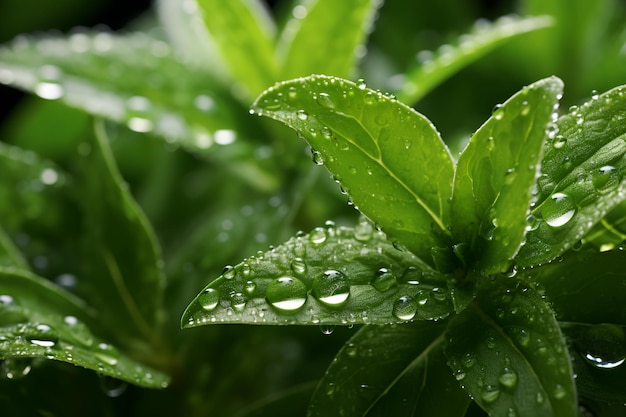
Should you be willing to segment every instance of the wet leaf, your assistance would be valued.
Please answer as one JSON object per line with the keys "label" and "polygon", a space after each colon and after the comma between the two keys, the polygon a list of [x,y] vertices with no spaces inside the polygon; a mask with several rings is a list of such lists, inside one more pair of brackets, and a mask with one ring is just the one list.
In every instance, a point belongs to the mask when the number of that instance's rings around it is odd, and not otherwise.
{"label": "wet leaf", "polygon": [[[365,326],[344,345],[320,382],[311,400],[308,415],[312,417],[339,414],[359,416],[376,416],[380,415],[411,416],[415,410],[426,413],[437,403],[437,416],[460,416],[469,403],[469,397],[462,391],[446,366],[442,353],[443,329],[442,324],[421,322],[394,326]],[[440,404],[436,398],[442,399],[446,398],[446,405]]]}
{"label": "wet leaf", "polygon": [[217,48],[228,69],[230,76],[235,83],[236,93],[243,98],[251,99],[277,80],[278,73],[274,56],[273,38],[275,30],[273,22],[265,9],[265,5],[257,0],[250,1],[236,0],[226,2],[218,0],[198,0],[198,5],[201,12],[206,28]]}
{"label": "wet leaf", "polygon": [[450,365],[456,377],[478,404],[492,416],[515,415],[521,417],[577,416],[576,395],[573,374],[566,344],[548,303],[534,290],[521,281],[516,282],[503,278],[486,283],[475,302],[450,322],[446,352]]}
{"label": "wet leaf", "polygon": [[[127,381],[137,385],[155,388],[164,388],[168,382],[168,377],[160,372],[145,366],[132,360],[94,334],[92,328],[97,328],[94,312],[81,300],[71,294],[41,278],[25,271],[4,268],[0,268],[0,358],[14,360],[21,358],[46,358],[70,363],[90,369],[99,373]],[[7,375],[11,380],[17,375]]]}
{"label": "wet leaf", "polygon": [[558,99],[562,93],[563,83],[555,76],[537,82],[523,89],[497,108],[487,122],[476,131],[458,160],[451,207],[451,225],[454,236],[459,242],[470,244],[472,261],[476,263],[478,268],[488,273],[505,272],[522,244],[528,224],[527,220],[532,200],[532,194],[549,125],[558,105]]}
{"label": "wet leaf", "polygon": [[28,270],[29,269],[26,261],[18,249],[13,243],[10,238],[0,226],[0,267],[13,267],[24,270]]}
{"label": "wet leaf", "polygon": [[84,290],[89,296],[89,300],[100,312],[101,319],[109,326],[118,329],[119,338],[127,343],[134,339],[153,340],[159,337],[156,330],[161,315],[164,280],[160,250],[152,229],[140,208],[133,199],[117,168],[109,147],[102,123],[97,123],[94,138],[90,144],[90,152],[82,162],[87,173],[84,178],[82,196],[86,214],[85,227],[89,234],[83,248],[87,259],[85,274],[90,277]]}
{"label": "wet leaf", "polygon": [[267,252],[251,257],[234,267],[227,267],[223,274],[204,289],[189,305],[182,318],[183,328],[215,323],[330,325],[342,325],[358,323],[396,323],[414,320],[437,319],[447,316],[453,309],[445,277],[431,269],[409,252],[396,249],[382,233],[374,231],[371,224],[364,222],[353,228],[318,227],[308,235],[298,236]]}
{"label": "wet leaf", "polygon": [[35,38],[19,37],[14,42],[0,48],[0,83],[23,89],[49,100],[58,100],[91,114],[125,124],[133,131],[157,134],[169,142],[174,142],[197,154],[204,155],[215,145],[232,143],[240,135],[238,114],[245,115],[245,111],[224,90],[200,71],[178,61],[167,43],[142,33],[123,35],[95,32],[77,32],[67,37],[56,35]]}
{"label": "wet leaf", "polygon": [[481,58],[488,53],[510,40],[526,33],[551,26],[553,20],[548,16],[542,16],[526,18],[512,17],[508,16],[501,18],[494,23],[482,22],[476,25],[474,31],[461,37],[457,45],[444,45],[435,53],[431,56],[417,55],[422,58],[422,62],[418,62],[416,66],[408,70],[402,78],[399,88],[394,89],[399,100],[406,103],[415,103],[455,73]]}
{"label": "wet leaf", "polygon": [[626,202],[622,202],[606,214],[582,239],[582,243],[591,245],[601,251],[606,251],[615,249],[621,246],[626,240]]}
{"label": "wet leaf", "polygon": [[426,262],[432,262],[431,251],[433,247],[447,246],[449,237],[447,228],[453,171],[451,155],[433,126],[426,118],[403,104],[378,92],[367,89],[364,85],[328,76],[313,76],[280,83],[264,92],[253,105],[254,111],[282,122],[293,128],[308,141],[314,150],[314,160],[319,164],[324,164],[348,194],[356,207],[383,229],[391,239],[397,240]]}
{"label": "wet leaf", "polygon": [[626,198],[626,184],[623,173],[626,169],[626,96],[626,88],[618,87],[592,99],[579,107],[571,108],[569,113],[557,120],[558,131],[550,141],[542,163],[542,173],[538,180],[538,198],[532,213],[535,221],[527,235],[527,242],[520,250],[517,261],[520,266],[531,266],[545,263],[555,258],[575,244],[612,209]]}
{"label": "wet leaf", "polygon": [[303,1],[293,9],[298,15],[293,17],[287,22],[280,39],[278,46],[279,59],[283,64],[280,78],[289,79],[319,73],[341,77],[352,77],[357,61],[357,48],[362,47],[374,21],[374,15],[381,2],[377,0],[360,0],[348,2],[338,2],[331,0],[319,0],[311,2]]}
{"label": "wet leaf", "polygon": [[560,261],[552,263],[539,268],[532,278],[541,285],[553,306],[559,321],[595,324],[608,323],[626,325],[626,312],[623,301],[626,297],[626,272],[624,266],[626,259],[626,253],[616,250],[601,253],[594,249],[567,252]]}

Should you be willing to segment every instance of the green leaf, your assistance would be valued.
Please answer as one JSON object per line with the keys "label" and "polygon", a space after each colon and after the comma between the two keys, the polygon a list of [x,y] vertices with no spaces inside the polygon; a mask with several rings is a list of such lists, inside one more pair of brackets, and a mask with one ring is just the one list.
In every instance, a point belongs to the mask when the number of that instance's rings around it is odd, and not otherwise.
{"label": "green leaf", "polygon": [[274,58],[274,51],[273,38],[275,30],[273,22],[261,2],[257,0],[248,1],[236,0],[226,2],[219,0],[198,0],[198,5],[202,13],[205,25],[228,68],[230,75],[235,83],[235,92],[244,99],[252,98],[276,81],[278,72]]}
{"label": "green leaf", "polygon": [[357,49],[362,46],[373,24],[375,13],[381,2],[377,0],[361,0],[346,2],[339,2],[331,0],[317,0],[313,1],[301,1],[294,10],[306,16],[294,16],[287,23],[282,33],[278,48],[279,58],[283,64],[281,79],[289,79],[319,73],[341,77],[352,77],[357,57]]}
{"label": "green leaf", "polygon": [[355,206],[384,230],[390,238],[397,240],[426,262],[431,262],[432,247],[448,246],[448,217],[453,175],[453,162],[450,154],[433,125],[423,116],[396,100],[346,80],[324,76],[312,76],[280,83],[264,92],[253,105],[254,111],[287,124],[305,138],[314,149],[314,158],[319,164],[323,163],[350,196]]}
{"label": "green leaf", "polygon": [[563,330],[571,344],[572,361],[576,377],[576,384],[580,395],[588,398],[622,404],[626,403],[626,393],[623,388],[623,382],[626,377],[626,368],[624,364],[626,356],[626,338],[625,327],[610,324],[586,325],[575,325],[567,324],[563,326]]}
{"label": "green leaf", "polygon": [[248,407],[242,412],[237,414],[238,417],[265,417],[269,416],[278,417],[291,417],[295,415],[305,415],[308,404],[316,385],[315,383],[309,383],[293,388],[281,393],[274,398],[270,397],[265,399],[259,404],[254,404]]}
{"label": "green leaf", "polygon": [[618,248],[622,243],[626,241],[626,200],[607,213],[605,217],[590,230],[582,239],[580,243],[591,245],[602,252],[612,250]]}
{"label": "green leaf", "polygon": [[160,372],[133,361],[121,353],[113,346],[92,334],[96,314],[82,301],[71,294],[41,278],[24,271],[12,269],[0,268],[0,358],[32,358],[37,357],[57,360],[70,363],[90,369],[99,373],[127,381],[137,385],[155,388],[164,388],[168,383],[168,377]]}
{"label": "green leaf", "polygon": [[555,258],[576,243],[612,209],[623,201],[626,190],[623,173],[626,169],[626,101],[626,88],[618,87],[592,99],[580,107],[572,107],[568,113],[557,120],[558,132],[551,140],[542,162],[542,173],[538,180],[538,198],[532,212],[535,221],[527,235],[527,242],[520,250],[517,261],[520,266],[531,266],[545,263]]}
{"label": "green leaf", "polygon": [[242,132],[237,128],[243,124],[235,116],[245,112],[232,98],[201,71],[178,61],[169,45],[142,33],[116,35],[106,32],[78,32],[66,38],[55,34],[40,38],[19,37],[11,44],[0,48],[0,83],[30,91],[45,99],[58,100],[94,115],[125,124],[132,130],[140,132],[151,132],[202,156],[215,145],[230,143]]}
{"label": "green leaf", "polygon": [[462,415],[470,400],[453,378],[442,354],[443,326],[437,323],[421,322],[394,326],[365,326],[350,339],[339,352],[319,384],[309,406],[309,417],[341,414],[356,416],[376,416],[380,415],[411,416],[417,410],[427,416],[429,410],[442,417],[456,417]]}
{"label": "green leaf", "polygon": [[4,230],[0,226],[0,267],[14,267],[19,269],[28,270],[29,268],[27,263],[17,247],[13,243],[9,237]]}
{"label": "green leaf", "polygon": [[489,273],[505,272],[522,244],[526,231],[533,190],[538,171],[548,125],[558,105],[558,99],[562,93],[563,83],[557,77],[551,77],[527,86],[500,106],[483,126],[478,129],[461,155],[457,164],[451,208],[452,233],[459,242],[470,244],[472,259],[480,269]]}
{"label": "green leaf", "polygon": [[480,406],[493,416],[515,415],[521,417],[578,416],[574,380],[566,344],[549,305],[538,292],[521,281],[515,282],[503,278],[486,283],[478,297],[464,312],[451,320],[448,330],[449,341],[446,350],[450,365],[459,381]]}
{"label": "green leaf", "polygon": [[623,301],[626,297],[626,274],[624,267],[626,260],[626,253],[618,250],[601,253],[594,249],[577,251],[570,251],[563,255],[562,260],[544,266],[536,270],[532,278],[542,285],[548,298],[552,303],[559,321],[596,324],[607,323],[626,325],[626,311],[623,307]]}
{"label": "green leaf", "polygon": [[427,57],[416,66],[408,70],[401,80],[401,87],[394,89],[399,100],[406,103],[415,103],[428,93],[454,74],[510,40],[526,33],[547,27],[552,26],[552,19],[547,16],[524,18],[519,18],[507,16],[500,19],[494,23],[484,23],[478,24],[473,32],[462,36],[458,45],[446,45],[441,47],[436,55]]}
{"label": "green leaf", "polygon": [[159,336],[156,327],[159,322],[162,305],[164,278],[160,250],[153,232],[144,214],[133,199],[117,169],[104,132],[104,125],[99,122],[96,126],[96,134],[90,144],[91,150],[83,162],[86,171],[82,193],[86,216],[85,227],[89,232],[88,241],[84,243],[85,253],[89,260],[84,273],[91,279],[85,283],[91,296],[89,300],[100,312],[101,319],[109,326],[117,329],[121,339],[129,343],[132,339],[156,340]]}
{"label": "green leaf", "polygon": [[190,327],[213,323],[340,325],[359,323],[385,324],[414,320],[437,319],[447,316],[453,309],[445,277],[431,269],[409,252],[396,249],[381,232],[375,232],[371,224],[364,222],[353,228],[318,227],[308,235],[298,236],[269,251],[250,258],[234,267],[227,267],[222,275],[206,287],[188,306],[182,318],[182,327]]}

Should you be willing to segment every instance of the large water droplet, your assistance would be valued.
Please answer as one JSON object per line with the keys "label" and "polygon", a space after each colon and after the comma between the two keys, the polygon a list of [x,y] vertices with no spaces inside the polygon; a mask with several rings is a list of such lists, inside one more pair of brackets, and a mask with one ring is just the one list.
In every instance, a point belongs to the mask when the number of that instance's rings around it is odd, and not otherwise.
{"label": "large water droplet", "polygon": [[555,193],[545,202],[542,208],[542,217],[548,225],[555,228],[564,226],[566,224],[572,219],[576,212],[576,208],[570,196],[564,193]]}
{"label": "large water droplet", "polygon": [[413,298],[409,296],[402,296],[395,302],[393,306],[392,313],[395,317],[401,320],[410,320],[414,318],[417,312],[418,306],[417,302]]}
{"label": "large water droplet", "polygon": [[231,306],[234,310],[238,311],[242,311],[245,307],[247,300],[245,296],[241,293],[239,292],[235,292],[230,295],[230,298]]}
{"label": "large water droplet", "polygon": [[492,403],[496,401],[499,397],[500,395],[500,390],[496,387],[488,384],[482,392],[481,395],[482,400],[486,403]]}
{"label": "large water droplet", "polygon": [[396,282],[396,277],[390,269],[386,268],[380,268],[376,273],[372,281],[372,285],[379,291],[384,292],[390,289]]}
{"label": "large water droplet", "polygon": [[321,227],[317,227],[310,233],[309,238],[312,243],[317,245],[321,244],[325,242],[327,238],[327,233],[326,229]]}
{"label": "large water droplet", "polygon": [[514,389],[517,384],[518,380],[518,376],[516,371],[510,368],[505,367],[500,374],[498,379],[501,385],[509,389]]}
{"label": "large water droplet", "polygon": [[348,300],[350,293],[350,285],[344,274],[335,270],[326,270],[321,276],[316,278],[313,283],[312,288],[313,295],[322,303],[330,307],[340,307]]}
{"label": "large water droplet", "polygon": [[611,369],[621,366],[626,360],[626,336],[622,328],[619,326],[608,324],[601,324],[588,327],[580,338],[576,342],[576,347],[584,358],[594,367],[605,369]]}
{"label": "large water droplet", "polygon": [[211,288],[206,288],[198,297],[198,301],[201,306],[204,310],[210,311],[216,308],[220,300],[220,294],[218,290]]}
{"label": "large water droplet", "polygon": [[285,276],[273,280],[268,286],[266,292],[266,299],[273,307],[286,312],[294,312],[300,309],[305,304],[307,295],[307,288],[303,282],[293,277]]}
{"label": "large water droplet", "polygon": [[26,338],[34,345],[42,347],[54,347],[58,342],[58,337],[54,333],[51,327],[45,324],[40,324],[35,327],[34,331],[28,331]]}
{"label": "large water droplet", "polygon": [[354,234],[356,239],[363,242],[369,241],[373,237],[374,227],[370,222],[365,219],[361,219],[354,229]]}
{"label": "large water droplet", "polygon": [[622,180],[621,175],[619,175],[619,171],[614,166],[606,165],[597,170],[592,177],[593,184],[596,189],[600,194],[604,194],[608,193],[616,188]]}

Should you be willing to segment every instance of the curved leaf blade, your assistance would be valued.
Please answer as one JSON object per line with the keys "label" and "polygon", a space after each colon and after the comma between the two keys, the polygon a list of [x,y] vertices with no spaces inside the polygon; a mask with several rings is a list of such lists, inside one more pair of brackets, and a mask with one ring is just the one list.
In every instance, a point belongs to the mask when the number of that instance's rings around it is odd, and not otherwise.
{"label": "curved leaf blade", "polygon": [[563,255],[563,262],[554,262],[537,269],[532,278],[544,288],[547,297],[553,303],[553,307],[559,321],[590,324],[611,323],[626,326],[626,312],[623,301],[626,297],[626,273],[623,268],[626,261],[626,254],[620,250],[600,252],[594,249],[588,250],[570,251]]}
{"label": "curved leaf blade", "polygon": [[362,45],[373,24],[375,13],[381,2],[377,0],[360,0],[348,2],[338,2],[331,0],[302,1],[298,6],[299,13],[307,14],[303,17],[299,16],[291,18],[287,23],[281,35],[278,46],[278,55],[282,63],[281,79],[289,79],[319,73],[341,77],[351,77],[356,63],[356,56],[357,48]]}
{"label": "curved leaf blade", "polygon": [[123,35],[95,32],[78,32],[67,37],[56,35],[34,38],[22,37],[0,48],[0,83],[28,91],[48,100],[57,100],[95,116],[127,125],[131,130],[143,133],[153,133],[196,154],[205,155],[221,143],[229,143],[241,133],[241,123],[236,116],[243,109],[227,92],[198,69],[178,61],[168,44],[141,32]]}
{"label": "curved leaf blade", "polygon": [[626,88],[621,86],[593,98],[581,106],[572,108],[568,114],[557,120],[558,134],[549,141],[549,146],[542,161],[542,173],[538,180],[538,198],[532,214],[536,220],[528,234],[526,243],[520,250],[517,260],[519,266],[533,266],[551,261],[577,242],[612,209],[626,199],[626,182],[623,177],[626,170]]}
{"label": "curved leaf blade", "polygon": [[280,83],[265,91],[252,106],[255,112],[285,123],[304,137],[319,155],[318,162],[324,164],[350,196],[355,206],[384,230],[389,237],[397,240],[426,262],[431,262],[431,249],[448,245],[448,199],[451,195],[453,168],[451,155],[434,127],[426,118],[400,102],[352,82],[333,77],[316,75]]}
{"label": "curved leaf blade", "polygon": [[[344,346],[339,352],[319,384],[311,400],[308,412],[309,417],[342,414],[354,416],[372,416],[379,415],[412,416],[414,410],[424,410],[416,404],[427,402],[424,397],[441,387],[425,383],[430,374],[426,375],[433,359],[441,354],[444,327],[437,323],[420,322],[395,326],[366,326],[359,330]],[[469,404],[469,397],[460,389],[443,360],[438,370],[449,377],[454,386],[461,394],[460,398],[448,398],[449,405],[459,399],[462,411]],[[389,400],[395,398],[396,390],[404,390],[414,391],[404,399],[411,403],[407,409],[403,409],[404,401],[399,401],[395,404]],[[442,390],[438,395],[449,394]],[[460,414],[447,414],[455,417]]]}
{"label": "curved leaf blade", "polygon": [[124,380],[137,385],[153,388],[165,388],[168,383],[168,377],[160,372],[136,362],[119,352],[116,348],[94,335],[92,328],[98,328],[95,324],[95,313],[81,300],[71,294],[43,279],[27,272],[14,269],[0,268],[0,357],[4,359],[9,358],[30,358],[37,357],[58,360],[87,368],[102,374]]}
{"label": "curved leaf blade", "polygon": [[457,164],[451,208],[451,224],[454,237],[464,243],[469,243],[478,268],[488,273],[505,272],[523,242],[528,224],[527,220],[533,198],[533,190],[540,165],[547,127],[555,113],[563,87],[563,82],[554,76],[537,82],[526,87],[506,101],[474,134],[459,159]]}
{"label": "curved leaf blade", "polygon": [[105,133],[104,123],[97,123],[94,137],[90,144],[90,152],[83,161],[84,169],[89,171],[84,178],[82,192],[88,241],[85,245],[85,255],[89,260],[85,272],[90,278],[85,290],[91,303],[99,309],[102,321],[117,329],[121,340],[127,343],[141,335],[145,340],[154,340],[159,337],[156,328],[161,318],[163,293],[165,281],[160,250],[155,236],[143,212],[134,200],[118,170]]}
{"label": "curved leaf blade", "polygon": [[226,2],[218,0],[197,0],[206,27],[228,68],[236,88],[244,98],[252,98],[277,80],[277,70],[274,58],[274,48],[273,39],[275,27],[263,4],[257,0],[248,1],[236,0]]}
{"label": "curved leaf blade", "polygon": [[450,365],[456,377],[478,404],[492,416],[500,416],[512,413],[521,417],[577,416],[578,412],[573,374],[566,344],[548,303],[534,290],[521,281],[515,283],[499,280],[486,284],[476,301],[461,314],[452,319],[448,328],[448,344],[446,351]]}
{"label": "curved leaf blade", "polygon": [[506,16],[493,23],[482,23],[476,27],[475,31],[462,37],[457,46],[446,45],[440,49],[436,56],[430,57],[407,71],[406,75],[401,78],[401,88],[392,88],[400,101],[407,103],[415,103],[455,73],[479,59],[496,48],[510,40],[526,33],[547,27],[552,26],[552,19],[547,16],[524,18],[518,18]]}
{"label": "curved leaf blade", "polygon": [[409,252],[397,250],[382,233],[374,231],[370,223],[362,223],[354,229],[343,227],[316,228],[311,234],[293,238],[270,251],[248,259],[234,267],[227,268],[221,276],[210,284],[190,303],[182,317],[182,327],[191,327],[214,323],[329,325],[342,325],[363,323],[382,324],[443,318],[453,311],[452,302],[447,290],[445,277],[431,269]]}
{"label": "curved leaf blade", "polygon": [[29,270],[28,265],[26,261],[15,245],[13,243],[10,238],[0,226],[0,267],[13,267],[24,270]]}

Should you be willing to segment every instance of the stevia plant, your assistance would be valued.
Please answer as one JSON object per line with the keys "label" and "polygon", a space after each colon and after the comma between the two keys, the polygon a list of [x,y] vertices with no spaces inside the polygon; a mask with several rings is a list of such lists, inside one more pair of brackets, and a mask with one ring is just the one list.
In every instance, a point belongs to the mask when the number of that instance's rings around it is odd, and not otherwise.
{"label": "stevia plant", "polygon": [[623,375],[626,345],[623,301],[626,295],[623,267],[626,256],[613,242],[624,233],[626,101],[626,89],[620,86],[558,116],[564,83],[554,76],[527,86],[495,108],[490,118],[474,133],[456,162],[433,125],[422,115],[388,95],[367,88],[365,84],[318,74],[279,83],[262,93],[251,108],[254,113],[280,121],[296,130],[312,147],[315,162],[326,167],[362,217],[355,227],[337,227],[331,222],[227,269],[192,301],[182,317],[183,328],[218,323],[317,325],[328,326],[364,324],[340,351],[313,392],[307,415],[422,415],[455,416],[472,415],[472,401],[491,416],[579,416],[579,405],[598,411],[609,402],[624,403]]}

